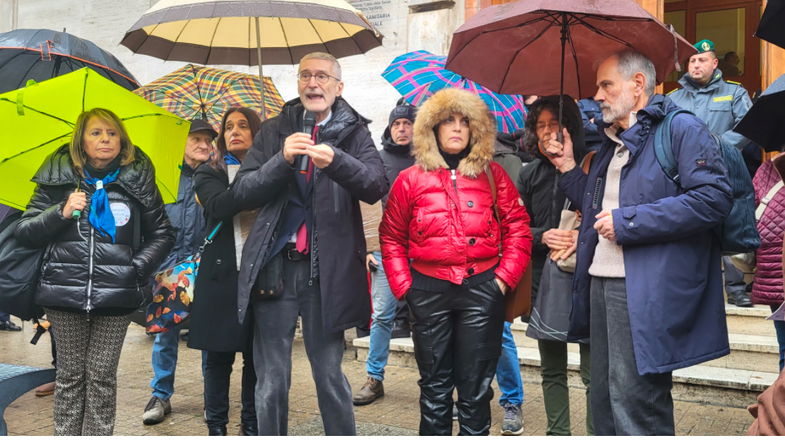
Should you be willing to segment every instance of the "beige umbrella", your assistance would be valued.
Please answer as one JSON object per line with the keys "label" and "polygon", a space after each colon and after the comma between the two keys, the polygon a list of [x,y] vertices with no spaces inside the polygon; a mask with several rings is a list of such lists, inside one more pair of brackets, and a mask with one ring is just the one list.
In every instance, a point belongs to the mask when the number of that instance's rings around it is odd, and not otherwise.
{"label": "beige umbrella", "polygon": [[329,53],[337,58],[364,53],[381,44],[382,37],[359,11],[343,0],[161,0],[151,8],[127,31],[121,43],[134,52],[153,56],[164,60],[192,62],[207,65],[258,65],[260,78],[262,77],[262,64],[296,64],[307,52],[320,51]]}

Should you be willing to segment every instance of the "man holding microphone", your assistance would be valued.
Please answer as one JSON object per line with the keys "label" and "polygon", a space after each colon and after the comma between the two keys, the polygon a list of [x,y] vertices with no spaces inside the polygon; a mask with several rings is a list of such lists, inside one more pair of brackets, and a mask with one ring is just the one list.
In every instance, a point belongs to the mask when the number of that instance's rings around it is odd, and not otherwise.
{"label": "man holding microphone", "polygon": [[259,435],[287,435],[288,397],[291,381],[291,351],[297,317],[302,317],[303,337],[317,391],[320,411],[326,435],[354,435],[356,431],[349,383],[340,369],[344,349],[343,330],[367,323],[371,311],[364,265],[366,250],[359,200],[373,204],[389,190],[383,164],[367,127],[368,122],[340,96],[343,89],[340,65],[332,55],[317,52],[306,55],[300,61],[297,77],[299,98],[286,103],[279,115],[264,122],[233,186],[236,201],[242,209],[261,209],[244,248],[238,284],[238,318],[242,320],[249,312],[254,318],[254,359],[257,377],[256,396]]}

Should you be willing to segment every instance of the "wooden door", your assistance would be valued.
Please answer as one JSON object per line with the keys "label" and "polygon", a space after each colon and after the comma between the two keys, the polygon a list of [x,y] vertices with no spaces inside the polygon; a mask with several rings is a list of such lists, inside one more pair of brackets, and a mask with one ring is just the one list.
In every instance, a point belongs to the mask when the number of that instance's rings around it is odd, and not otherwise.
{"label": "wooden door", "polygon": [[[759,40],[752,36],[756,29],[760,18],[761,0],[665,0],[665,22],[674,25],[677,31],[689,41],[694,42],[704,39],[713,40],[719,61],[719,66],[726,79],[742,83],[751,95],[759,88],[761,83],[760,46]],[[687,59],[682,61],[682,72],[672,74],[665,83],[665,92],[669,91],[679,86],[677,81],[686,70]]]}

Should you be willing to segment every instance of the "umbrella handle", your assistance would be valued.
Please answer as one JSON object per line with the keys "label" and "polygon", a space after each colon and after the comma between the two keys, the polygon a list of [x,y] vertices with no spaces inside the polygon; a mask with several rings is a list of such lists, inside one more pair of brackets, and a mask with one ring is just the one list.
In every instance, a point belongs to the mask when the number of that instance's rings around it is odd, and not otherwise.
{"label": "umbrella handle", "polygon": [[72,215],[71,217],[74,219],[79,219],[81,216],[81,210],[73,210]]}

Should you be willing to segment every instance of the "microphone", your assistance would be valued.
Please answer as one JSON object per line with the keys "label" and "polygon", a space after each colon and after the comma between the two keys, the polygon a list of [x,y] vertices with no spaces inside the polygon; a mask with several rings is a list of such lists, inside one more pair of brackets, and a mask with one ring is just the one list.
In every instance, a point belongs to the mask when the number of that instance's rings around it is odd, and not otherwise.
{"label": "microphone", "polygon": [[[306,111],[304,116],[302,132],[311,135],[316,124],[316,117],[315,113],[310,111]],[[296,159],[297,171],[301,174],[307,174],[309,166],[309,160],[310,158],[306,155],[299,155]]]}

